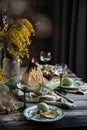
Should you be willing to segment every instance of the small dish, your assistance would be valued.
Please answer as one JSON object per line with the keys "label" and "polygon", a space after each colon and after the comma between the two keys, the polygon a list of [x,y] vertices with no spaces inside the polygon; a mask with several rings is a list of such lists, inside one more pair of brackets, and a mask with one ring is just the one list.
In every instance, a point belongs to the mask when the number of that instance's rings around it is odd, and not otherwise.
{"label": "small dish", "polygon": [[63,118],[64,116],[64,111],[60,108],[56,106],[50,105],[49,104],[49,109],[52,110],[58,110],[60,114],[55,116],[55,118],[51,119],[45,118],[39,115],[37,116],[32,117],[34,116],[32,115],[38,111],[37,106],[37,104],[35,104],[30,106],[24,110],[23,114],[26,118],[27,120],[31,120],[39,122],[50,122],[59,120]]}
{"label": "small dish", "polygon": [[68,86],[62,86],[62,88],[71,89],[75,89],[82,88],[84,84],[84,82],[79,80],[78,80],[74,81],[74,83],[72,85]]}

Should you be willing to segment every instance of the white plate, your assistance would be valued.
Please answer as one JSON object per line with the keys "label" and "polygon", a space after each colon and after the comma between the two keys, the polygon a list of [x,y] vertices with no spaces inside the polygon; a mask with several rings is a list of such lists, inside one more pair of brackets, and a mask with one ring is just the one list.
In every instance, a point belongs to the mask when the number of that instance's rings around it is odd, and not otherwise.
{"label": "white plate", "polygon": [[70,86],[62,86],[62,88],[72,89],[81,88],[83,87],[84,83],[83,81],[77,80],[79,81],[74,81],[74,83]]}
{"label": "white plate", "polygon": [[[45,118],[41,116],[40,115],[36,117],[32,117],[33,114],[36,112],[37,112],[37,104],[34,104],[34,105],[30,106],[24,110],[23,114],[26,117],[27,120],[31,119],[31,120],[33,120],[33,121],[37,121],[37,122],[52,122],[52,121],[56,121],[59,120],[64,117],[64,111],[60,108],[56,106],[53,106],[53,105],[49,105],[49,108],[50,110],[58,110],[60,114],[59,115],[55,116],[55,118],[52,119]],[[31,117],[32,117],[32,118]]]}
{"label": "white plate", "polygon": [[59,85],[59,79],[53,79],[49,81],[48,82],[43,84],[39,86],[34,87],[22,84],[23,83],[18,83],[17,86],[18,89],[23,89],[23,87],[29,88],[28,89],[28,91],[33,92],[37,93],[35,94],[40,94],[41,95],[43,93],[48,93],[50,90],[44,87],[46,86],[51,89],[54,89],[58,87]]}

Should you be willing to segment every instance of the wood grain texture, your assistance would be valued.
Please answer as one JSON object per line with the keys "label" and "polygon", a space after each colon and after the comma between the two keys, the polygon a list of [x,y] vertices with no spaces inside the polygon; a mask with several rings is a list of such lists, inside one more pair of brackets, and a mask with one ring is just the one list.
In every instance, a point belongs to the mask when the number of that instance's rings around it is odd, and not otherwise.
{"label": "wood grain texture", "polygon": [[[4,115],[5,116],[0,115],[0,129],[2,128],[6,128],[6,130],[8,129],[11,130],[17,130],[15,129],[21,130],[25,130],[29,129],[32,130],[39,129],[37,130],[42,129],[42,130],[45,129],[45,130],[48,129],[46,130],[50,129],[65,128],[80,127],[87,127],[87,94],[85,95],[78,95],[74,94],[70,94],[67,96],[73,99],[75,104],[76,104],[76,107],[72,109],[68,109],[68,110],[66,109],[64,110],[65,114],[64,118],[62,118],[62,119],[55,122],[48,123],[44,123],[46,125],[43,125],[43,123],[39,122],[29,121],[26,120],[23,116],[23,115],[18,113],[14,114],[10,114],[9,116],[7,115],[8,116]],[[42,124],[43,126],[42,128]]]}

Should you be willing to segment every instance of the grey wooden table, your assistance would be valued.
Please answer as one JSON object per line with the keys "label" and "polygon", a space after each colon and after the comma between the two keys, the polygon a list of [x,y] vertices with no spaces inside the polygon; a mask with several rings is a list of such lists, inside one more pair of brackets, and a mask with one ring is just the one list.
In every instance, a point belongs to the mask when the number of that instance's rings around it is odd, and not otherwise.
{"label": "grey wooden table", "polygon": [[32,130],[39,129],[37,130],[41,129],[43,130],[43,129],[47,130],[51,129],[66,128],[74,128],[79,127],[77,128],[81,127],[80,128],[82,127],[83,128],[87,127],[87,94],[83,95],[69,94],[67,95],[73,99],[75,104],[76,104],[76,107],[72,109],[64,110],[65,114],[65,115],[62,119],[55,122],[45,123],[38,122],[32,121],[27,121],[22,114],[13,114],[12,116],[12,114],[8,116],[0,116],[0,130],[2,129],[11,130],[17,130],[15,129],[22,130],[28,130],[26,129]]}

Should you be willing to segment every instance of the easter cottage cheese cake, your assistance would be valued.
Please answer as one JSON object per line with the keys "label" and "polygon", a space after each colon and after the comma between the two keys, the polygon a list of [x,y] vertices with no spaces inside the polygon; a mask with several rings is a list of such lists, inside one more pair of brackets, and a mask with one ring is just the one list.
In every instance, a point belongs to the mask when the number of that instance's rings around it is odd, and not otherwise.
{"label": "easter cottage cheese cake", "polygon": [[39,84],[47,82],[48,80],[44,77],[40,67],[39,66],[38,67],[36,63],[37,61],[33,58],[32,58],[29,63],[29,66],[28,66],[23,74],[22,81],[21,82],[26,85],[34,87],[39,85]]}

